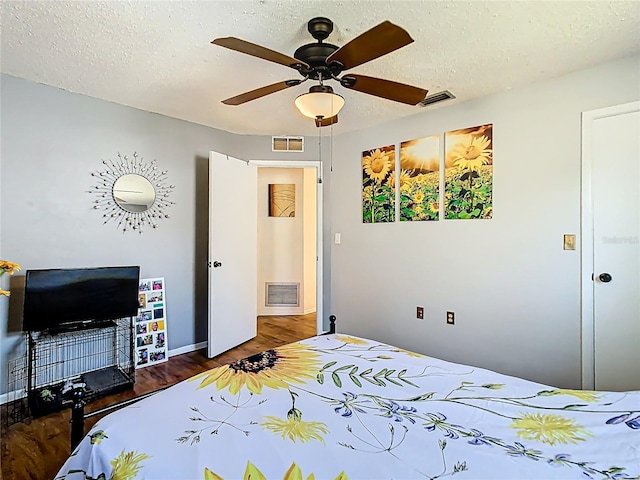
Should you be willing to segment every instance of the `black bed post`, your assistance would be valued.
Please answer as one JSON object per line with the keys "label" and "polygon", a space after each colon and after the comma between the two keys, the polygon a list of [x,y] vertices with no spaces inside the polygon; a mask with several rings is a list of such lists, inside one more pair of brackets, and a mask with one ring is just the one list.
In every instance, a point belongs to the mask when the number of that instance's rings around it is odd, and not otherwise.
{"label": "black bed post", "polygon": [[73,402],[71,417],[71,454],[81,441],[84,435],[84,408],[85,404],[83,397],[84,391],[80,388],[73,390],[72,394]]}
{"label": "black bed post", "polygon": [[336,332],[335,324],[336,320],[336,316],[335,315],[331,315],[329,318],[330,324],[329,329],[329,333],[331,334],[335,334]]}

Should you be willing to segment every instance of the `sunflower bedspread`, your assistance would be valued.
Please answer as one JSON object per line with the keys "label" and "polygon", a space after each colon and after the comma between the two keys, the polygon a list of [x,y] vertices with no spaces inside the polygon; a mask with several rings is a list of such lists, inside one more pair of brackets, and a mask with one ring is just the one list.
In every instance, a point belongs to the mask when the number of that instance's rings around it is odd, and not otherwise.
{"label": "sunflower bedspread", "polygon": [[100,479],[131,480],[339,479],[343,480],[464,478],[469,479],[640,478],[640,392],[615,393],[559,389],[477,368],[443,361],[384,344],[346,335],[318,336],[258,354],[234,363],[207,371],[103,418],[90,431],[64,465],[55,480]]}

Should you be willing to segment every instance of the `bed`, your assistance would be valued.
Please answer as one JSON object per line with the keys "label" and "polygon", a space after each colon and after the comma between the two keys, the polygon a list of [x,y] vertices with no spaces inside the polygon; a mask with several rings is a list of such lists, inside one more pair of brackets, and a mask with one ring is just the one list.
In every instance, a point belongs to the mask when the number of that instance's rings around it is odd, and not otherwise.
{"label": "bed", "polygon": [[553,478],[638,479],[640,474],[640,392],[601,392],[559,389],[469,366],[447,362],[363,338],[333,334],[289,344],[198,375],[102,418],[85,436],[58,473],[56,480],[98,479],[197,480],[329,479],[350,480],[395,479],[434,479],[453,476],[457,479],[549,479]]}

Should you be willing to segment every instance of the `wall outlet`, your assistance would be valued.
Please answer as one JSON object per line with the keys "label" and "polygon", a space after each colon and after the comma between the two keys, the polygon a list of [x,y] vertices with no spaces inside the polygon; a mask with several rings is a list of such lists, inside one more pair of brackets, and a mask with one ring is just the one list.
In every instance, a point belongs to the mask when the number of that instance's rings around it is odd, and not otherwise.
{"label": "wall outlet", "polygon": [[455,313],[451,311],[447,311],[446,316],[446,323],[452,325],[456,324],[455,323]]}
{"label": "wall outlet", "polygon": [[424,308],[419,306],[417,308],[417,312],[416,317],[419,319],[424,319]]}

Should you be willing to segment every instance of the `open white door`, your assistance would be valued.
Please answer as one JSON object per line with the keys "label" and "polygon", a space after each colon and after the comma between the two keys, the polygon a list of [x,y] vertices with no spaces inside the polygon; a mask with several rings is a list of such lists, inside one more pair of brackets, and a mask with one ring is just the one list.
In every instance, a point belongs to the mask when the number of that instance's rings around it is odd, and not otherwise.
{"label": "open white door", "polygon": [[640,101],[583,113],[583,332],[583,388],[619,391],[640,389],[640,350],[638,343],[640,336],[640,192]]}
{"label": "open white door", "polygon": [[257,333],[257,307],[256,302],[257,266],[257,168],[243,161],[215,152],[210,152],[209,161],[209,306],[208,333],[208,357],[213,357],[255,337]]}

